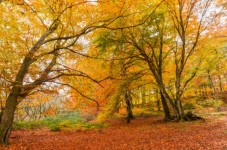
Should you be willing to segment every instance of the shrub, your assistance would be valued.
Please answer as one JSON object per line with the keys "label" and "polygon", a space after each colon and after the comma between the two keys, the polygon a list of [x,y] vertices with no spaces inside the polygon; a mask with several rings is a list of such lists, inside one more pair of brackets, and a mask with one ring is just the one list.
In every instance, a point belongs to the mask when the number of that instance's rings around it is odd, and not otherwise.
{"label": "shrub", "polygon": [[48,127],[50,130],[51,131],[57,132],[55,131],[60,131],[60,127],[57,125],[53,124]]}
{"label": "shrub", "polygon": [[105,123],[87,123],[83,122],[85,123],[80,123],[76,125],[75,129],[80,130],[84,130],[95,129],[99,129],[105,127],[107,127],[109,125]]}
{"label": "shrub", "polygon": [[200,105],[203,107],[212,107],[217,108],[222,106],[223,104],[224,106],[224,102],[222,100],[208,99],[206,100],[200,101],[199,104]]}
{"label": "shrub", "polygon": [[79,112],[67,112],[67,113],[56,115],[58,116],[53,116],[44,118],[38,121],[26,121],[28,122],[22,121],[16,122],[14,125],[14,129],[28,129],[41,128],[45,126],[49,128],[52,131],[59,131],[62,129],[76,129],[80,130],[95,129],[101,128],[105,126],[106,125],[102,124],[89,123],[85,121],[87,120],[82,117],[81,116]]}
{"label": "shrub", "polygon": [[32,129],[41,128],[45,126],[41,123],[41,122],[33,120],[29,121],[19,121],[13,124],[13,129],[19,130],[20,129]]}
{"label": "shrub", "polygon": [[190,103],[185,103],[184,105],[184,109],[189,109],[187,110],[195,109],[196,108],[194,104]]}

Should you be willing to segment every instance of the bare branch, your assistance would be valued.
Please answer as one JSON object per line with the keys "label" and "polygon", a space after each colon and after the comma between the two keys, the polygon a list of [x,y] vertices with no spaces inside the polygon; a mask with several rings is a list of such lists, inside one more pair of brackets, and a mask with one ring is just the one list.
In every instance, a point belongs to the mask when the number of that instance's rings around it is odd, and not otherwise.
{"label": "bare branch", "polygon": [[97,112],[99,109],[100,105],[99,104],[95,99],[91,98],[88,96],[79,91],[78,89],[69,84],[65,83],[64,83],[53,81],[50,82],[58,84],[69,87],[74,90],[82,96],[96,103],[97,107]]}

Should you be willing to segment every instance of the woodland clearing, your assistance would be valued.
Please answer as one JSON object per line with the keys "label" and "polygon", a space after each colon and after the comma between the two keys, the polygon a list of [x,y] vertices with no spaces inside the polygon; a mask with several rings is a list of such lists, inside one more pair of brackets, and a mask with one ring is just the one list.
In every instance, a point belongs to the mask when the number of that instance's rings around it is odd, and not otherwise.
{"label": "woodland clearing", "polygon": [[227,118],[226,114],[220,114],[211,116],[203,120],[192,122],[184,122],[176,123],[172,122],[168,123],[163,122],[161,116],[139,117],[131,121],[131,124],[126,124],[124,119],[112,119],[109,123],[109,127],[97,130],[77,131],[68,130],[70,131],[51,132],[47,128],[30,130],[17,130],[12,132],[11,139],[11,143],[10,147],[6,147],[3,149],[12,150],[16,150],[20,149],[27,150],[48,150],[52,149],[56,150],[93,149],[130,149],[184,149],[209,149],[222,150],[227,148]]}
{"label": "woodland clearing", "polygon": [[17,150],[52,150],[120,149],[124,150],[139,149],[172,149],[176,150],[195,149],[227,150],[227,121],[226,117],[227,103],[227,0],[99,0],[0,0],[0,145],[0,149]]}

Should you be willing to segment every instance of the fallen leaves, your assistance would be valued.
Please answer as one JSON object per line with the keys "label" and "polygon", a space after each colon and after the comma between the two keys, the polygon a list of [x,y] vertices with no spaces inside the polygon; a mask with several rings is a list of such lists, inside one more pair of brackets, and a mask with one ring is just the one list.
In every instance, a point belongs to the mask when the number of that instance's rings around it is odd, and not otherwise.
{"label": "fallen leaves", "polygon": [[70,131],[52,132],[47,129],[48,128],[32,130],[23,130],[13,131],[11,141],[11,146],[4,149],[16,150],[20,149],[33,150],[48,150],[52,149],[56,150],[91,149],[105,149],[107,150],[112,149],[116,150],[127,149],[133,150],[134,149],[141,149],[145,150],[152,149],[193,149],[197,150],[200,149],[210,149],[221,150],[227,148],[227,122],[226,124],[227,117],[222,117],[225,119],[219,120],[209,119],[205,121],[170,123],[165,123],[160,121],[161,117],[148,117],[150,118],[137,119],[133,120],[129,125],[119,120],[110,120],[111,126],[107,128],[102,129],[102,133],[98,130],[82,131]]}

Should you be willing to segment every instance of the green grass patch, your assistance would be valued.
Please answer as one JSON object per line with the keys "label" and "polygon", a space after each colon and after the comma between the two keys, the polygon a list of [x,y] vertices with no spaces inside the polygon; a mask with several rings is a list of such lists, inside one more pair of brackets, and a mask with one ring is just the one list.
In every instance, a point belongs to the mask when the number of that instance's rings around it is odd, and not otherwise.
{"label": "green grass patch", "polygon": [[23,121],[19,121],[13,124],[13,129],[17,130],[22,129],[33,129],[42,128],[46,125],[43,124],[39,121],[32,120],[30,121],[26,121],[28,122]]}
{"label": "green grass patch", "polygon": [[206,108],[207,107],[211,107],[216,108],[220,107],[224,105],[224,102],[221,100],[211,99],[207,99],[202,101],[201,102],[200,100],[199,105],[201,105],[201,106]]}
{"label": "green grass patch", "polygon": [[79,112],[68,112],[70,113],[66,113],[55,116],[49,117],[44,118],[38,121],[33,121],[35,120],[29,121],[19,121],[15,123],[14,124],[13,129],[17,130],[22,129],[35,129],[39,128],[48,127],[51,131],[70,130],[82,130],[97,129],[102,128],[106,126],[106,124],[102,123],[103,124],[93,123],[89,123],[82,117],[81,116]]}
{"label": "green grass patch", "polygon": [[143,108],[133,108],[133,110],[132,110],[135,117],[141,117],[139,116],[143,117],[147,117],[157,115],[162,115],[162,112],[160,111],[154,111],[153,109],[149,108],[145,108],[147,107]]}

